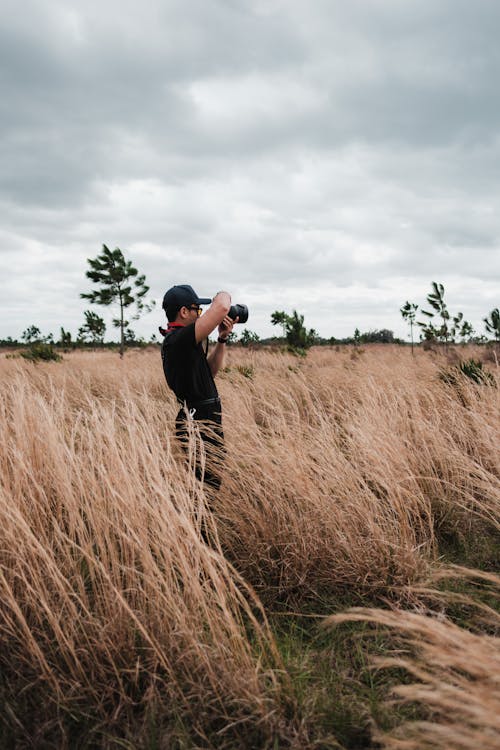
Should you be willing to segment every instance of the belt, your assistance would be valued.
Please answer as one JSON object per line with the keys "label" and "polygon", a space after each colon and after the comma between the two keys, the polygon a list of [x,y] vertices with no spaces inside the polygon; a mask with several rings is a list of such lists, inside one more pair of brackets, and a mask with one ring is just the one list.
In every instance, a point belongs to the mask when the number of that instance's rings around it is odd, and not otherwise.
{"label": "belt", "polygon": [[211,398],[202,400],[195,402],[189,402],[181,401],[179,398],[178,400],[181,405],[183,405],[186,403],[189,409],[194,408],[196,409],[203,406],[216,405],[221,405],[220,397]]}

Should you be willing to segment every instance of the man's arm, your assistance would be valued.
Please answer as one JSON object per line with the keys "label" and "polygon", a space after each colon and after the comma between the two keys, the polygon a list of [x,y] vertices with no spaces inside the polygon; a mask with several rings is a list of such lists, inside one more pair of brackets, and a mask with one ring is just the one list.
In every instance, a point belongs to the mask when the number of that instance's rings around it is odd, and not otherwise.
{"label": "man's arm", "polygon": [[[223,366],[226,346],[226,344],[218,341],[209,355],[207,359],[211,372],[214,377],[222,366]],[[226,316],[218,327],[219,339],[223,341],[226,341],[233,328],[235,321]]]}
{"label": "man's arm", "polygon": [[211,332],[218,326],[219,326],[226,317],[231,305],[231,298],[228,292],[220,291],[214,298],[209,308],[195,321],[195,333],[196,343],[199,343],[208,337]]}

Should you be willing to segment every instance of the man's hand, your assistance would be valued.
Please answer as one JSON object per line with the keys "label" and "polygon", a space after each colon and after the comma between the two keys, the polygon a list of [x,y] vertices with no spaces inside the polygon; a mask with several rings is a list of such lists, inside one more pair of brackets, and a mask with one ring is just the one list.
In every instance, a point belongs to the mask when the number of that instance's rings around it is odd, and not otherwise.
{"label": "man's hand", "polygon": [[237,317],[234,321],[228,316],[225,317],[218,327],[218,333],[220,338],[226,340],[229,336],[233,329],[234,324],[239,321]]}

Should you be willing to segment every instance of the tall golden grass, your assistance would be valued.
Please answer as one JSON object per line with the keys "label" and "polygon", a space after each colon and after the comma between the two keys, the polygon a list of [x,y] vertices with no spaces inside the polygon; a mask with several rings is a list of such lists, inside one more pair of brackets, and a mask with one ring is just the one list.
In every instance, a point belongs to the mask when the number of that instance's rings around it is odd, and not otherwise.
{"label": "tall golden grass", "polygon": [[[499,528],[500,485],[500,391],[496,387],[479,386],[463,377],[458,388],[442,383],[437,375],[445,363],[420,351],[414,360],[407,350],[372,348],[360,354],[351,350],[312,352],[304,362],[269,354],[234,355],[235,362],[221,380],[229,451],[225,485],[217,506],[219,524],[228,552],[264,599],[315,597],[323,591],[346,590],[373,594],[418,581],[438,552],[435,535],[481,535],[484,528]],[[238,357],[256,373],[251,381],[239,372]]]}
{"label": "tall golden grass", "polygon": [[[27,740],[50,736],[62,721],[61,711],[81,722],[87,714],[96,725],[104,721],[107,729],[126,726],[134,715],[144,724],[153,719],[168,728],[186,716],[201,738],[210,725],[222,730],[236,718],[244,725],[245,716],[264,727],[273,721],[273,673],[269,666],[278,666],[258,603],[224,557],[203,543],[198,530],[205,497],[192,476],[174,458],[170,447],[167,400],[155,371],[157,362],[151,358],[145,371],[140,360],[130,374],[110,357],[98,357],[75,357],[63,367],[29,369],[17,364],[3,369],[0,452],[0,533],[1,661],[8,708],[14,723],[23,727]],[[22,689],[30,709],[23,716],[16,715],[15,696]]]}
{"label": "tall golden grass", "polygon": [[[472,573],[462,569],[454,573],[465,579],[476,577],[489,585],[489,595],[495,599],[496,607],[479,605],[479,619],[485,622],[487,632],[475,632],[459,626],[446,617],[420,613],[356,608],[344,614],[334,616],[325,621],[326,626],[348,621],[368,622],[376,626],[389,629],[399,635],[399,648],[396,653],[374,660],[374,666],[380,669],[396,669],[405,671],[412,680],[393,689],[393,695],[399,704],[424,704],[429,716],[424,720],[406,722],[390,732],[379,732],[377,738],[384,750],[470,750],[475,747],[484,750],[497,750],[500,743],[500,626],[500,613],[498,607],[500,596],[500,577],[492,574]],[[474,609],[475,600],[464,594],[449,597],[451,601],[458,601]],[[447,598],[442,591],[424,591],[442,601]],[[449,577],[454,571],[446,571]]]}
{"label": "tall golden grass", "polygon": [[[276,352],[229,350],[227,366],[219,376],[226,440],[222,487],[209,512],[204,491],[179,455],[172,433],[177,404],[165,385],[157,351],[129,352],[122,363],[114,353],[72,353],[60,364],[34,365],[12,359],[0,359],[2,383],[0,409],[0,685],[10,726],[28,743],[52,737],[70,744],[70,727],[88,723],[102,747],[114,732],[138,746],[155,726],[165,747],[188,726],[203,747],[245,745],[249,737],[256,747],[272,746],[277,736],[307,746],[287,697],[286,680],[261,603],[271,609],[346,593],[355,598],[400,598],[427,575],[440,552],[440,539],[466,540],[499,530],[500,484],[500,389],[462,380],[456,386],[439,381],[439,368],[446,365],[441,356],[386,347],[364,350],[313,350],[304,360]],[[204,518],[213,524],[215,542],[207,547],[199,531]],[[498,387],[498,368],[489,364]]]}

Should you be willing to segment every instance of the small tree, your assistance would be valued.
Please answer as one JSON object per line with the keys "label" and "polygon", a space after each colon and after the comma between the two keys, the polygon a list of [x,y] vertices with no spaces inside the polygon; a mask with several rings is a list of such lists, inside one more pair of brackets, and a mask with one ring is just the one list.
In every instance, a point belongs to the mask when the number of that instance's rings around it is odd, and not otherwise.
{"label": "small tree", "polygon": [[78,335],[79,340],[84,341],[89,341],[95,344],[103,342],[106,329],[105,320],[91,310],[84,311],[85,324],[79,328]]}
{"label": "small tree", "polygon": [[490,316],[483,319],[487,332],[494,335],[496,341],[498,345],[500,342],[500,312],[499,308],[496,308],[491,311]]}
{"label": "small tree", "polygon": [[72,341],[72,337],[71,332],[67,331],[62,327],[60,329],[60,335],[59,344],[65,347],[70,346]]}
{"label": "small tree", "polygon": [[463,312],[458,312],[452,319],[452,324],[450,328],[450,336],[452,341],[454,342],[456,337],[460,335],[460,331],[462,326],[463,318]]}
{"label": "small tree", "polygon": [[133,344],[137,342],[135,331],[131,328],[128,321],[125,321],[124,332],[124,338],[125,344]]}
{"label": "small tree", "polygon": [[285,338],[289,346],[293,350],[304,350],[315,344],[319,337],[314,329],[307,331],[304,325],[304,316],[299,314],[295,309],[290,316],[282,311],[275,311],[271,316],[271,321],[272,325],[282,325]]}
{"label": "small tree", "polygon": [[241,335],[240,340],[240,344],[245,347],[248,347],[259,343],[260,339],[259,335],[255,332],[248,330],[249,329],[244,329]]}
{"label": "small tree", "polygon": [[125,309],[135,304],[137,313],[131,317],[132,321],[138,319],[141,313],[151,311],[155,303],[145,303],[144,299],[150,288],[145,284],[145,275],[138,275],[138,270],[132,266],[131,261],[127,261],[119,247],[112,251],[104,244],[102,253],[94,259],[87,259],[91,269],[85,273],[94,283],[102,285],[100,289],[87,293],[81,293],[81,297],[93,303],[107,306],[115,303],[119,304],[120,317],[113,319],[113,326],[120,328],[120,357],[123,357],[125,346],[126,336],[125,332],[130,322],[123,317]]}
{"label": "small tree", "polygon": [[271,316],[271,325],[281,325],[283,332],[283,337],[286,338],[287,334],[287,323],[288,315],[283,311],[274,311]]}
{"label": "small tree", "polygon": [[42,341],[41,331],[36,325],[31,325],[22,333],[21,337],[24,342],[28,345],[38,341]]}
{"label": "small tree", "polygon": [[[418,322],[417,324],[422,328],[422,332],[426,340],[432,340],[437,339],[443,342],[447,346],[450,334],[449,324],[450,316],[444,297],[444,285],[432,282],[433,291],[427,297],[427,301],[434,311],[434,312],[422,310],[422,314],[429,318],[429,322]],[[439,329],[433,324],[432,319],[436,316],[442,319]]]}
{"label": "small tree", "polygon": [[463,345],[473,337],[474,329],[471,323],[464,319],[462,312],[458,312],[456,316],[454,316],[452,320],[453,322],[450,331],[452,341],[454,342],[456,337],[460,338]]}
{"label": "small tree", "polygon": [[414,354],[414,345],[413,328],[415,324],[416,316],[416,312],[418,309],[418,305],[407,301],[400,310],[402,316],[405,321],[409,324],[410,328],[411,348],[412,354]]}
{"label": "small tree", "polygon": [[475,330],[472,324],[468,321],[464,319],[459,330],[459,335],[461,339],[462,343],[470,342],[474,336]]}

